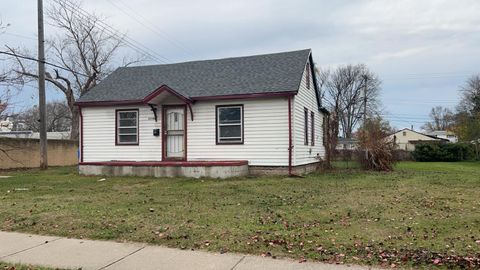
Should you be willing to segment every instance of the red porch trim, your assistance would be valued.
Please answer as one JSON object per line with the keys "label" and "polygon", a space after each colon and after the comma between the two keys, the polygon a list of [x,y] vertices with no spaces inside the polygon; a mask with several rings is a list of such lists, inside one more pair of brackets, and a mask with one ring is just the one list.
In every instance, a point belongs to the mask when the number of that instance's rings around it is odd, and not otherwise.
{"label": "red porch trim", "polygon": [[236,161],[137,161],[119,161],[97,162],[80,162],[79,165],[105,166],[136,166],[159,167],[171,166],[178,167],[198,167],[205,166],[203,167],[220,166],[237,166],[248,165],[248,160],[238,160]]}
{"label": "red porch trim", "polygon": [[160,94],[166,91],[185,102],[186,103],[192,103],[192,100],[180,94],[166,85],[162,85],[144,98],[135,100],[120,100],[114,101],[116,100],[106,101],[93,101],[79,102],[75,102],[75,105],[82,107],[103,106],[129,105],[135,105],[146,104],[154,98]]}
{"label": "red porch trim", "polygon": [[150,94],[145,97],[142,101],[143,103],[147,103],[160,94],[166,91],[178,98],[182,100],[183,102],[187,103],[191,103],[192,101],[188,98],[180,94],[166,85],[162,85]]}

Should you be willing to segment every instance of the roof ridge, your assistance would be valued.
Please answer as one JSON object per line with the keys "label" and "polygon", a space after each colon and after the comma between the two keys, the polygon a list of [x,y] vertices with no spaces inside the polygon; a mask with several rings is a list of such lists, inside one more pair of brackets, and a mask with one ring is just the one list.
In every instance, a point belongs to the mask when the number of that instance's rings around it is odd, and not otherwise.
{"label": "roof ridge", "polygon": [[144,65],[134,66],[120,67],[117,69],[123,69],[142,68],[154,67],[163,66],[168,66],[184,64],[198,63],[203,62],[207,62],[225,60],[235,59],[246,58],[252,58],[264,56],[271,56],[275,55],[292,53],[307,52],[311,52],[310,48],[306,49],[303,49],[290,51],[286,51],[273,53],[268,53],[251,55],[239,56],[231,57],[217,58],[200,60],[196,60],[180,62],[165,64],[158,64]]}

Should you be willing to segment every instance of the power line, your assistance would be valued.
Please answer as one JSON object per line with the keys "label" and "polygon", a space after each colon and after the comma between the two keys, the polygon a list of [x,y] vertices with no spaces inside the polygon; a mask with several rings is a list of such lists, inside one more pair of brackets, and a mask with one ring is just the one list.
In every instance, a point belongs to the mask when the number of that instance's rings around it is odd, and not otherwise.
{"label": "power line", "polygon": [[[133,15],[128,12],[121,7],[117,5],[114,1],[108,0],[107,0],[110,4],[135,21],[140,24],[154,33],[155,33],[170,42],[172,45],[185,52],[187,55],[192,56],[191,51],[183,46],[183,45],[178,43],[166,33],[162,31],[147,19],[141,14],[137,12],[132,8],[124,2],[120,0],[115,0],[118,2],[135,14],[136,15]],[[139,18],[143,19],[141,20],[137,19]]]}
{"label": "power line", "polygon": [[[0,54],[4,54],[7,55],[24,59],[37,62],[39,62],[41,61],[37,59],[32,57],[20,55],[18,54],[5,51],[0,51]],[[88,75],[73,71],[64,67],[57,65],[46,61],[42,61],[47,65],[52,66],[58,68],[72,73],[78,75],[89,77]]]}
{"label": "power line", "polygon": [[[126,35],[123,35],[123,40],[129,47],[142,54],[150,57],[158,61],[163,63],[167,63],[166,60],[168,61],[170,60],[158,54],[152,50],[140,43],[132,39]],[[84,10],[80,7],[76,6],[68,0],[61,2],[58,0],[52,0],[60,5],[65,4],[67,9],[80,19],[89,20],[89,16],[92,16],[88,12]],[[97,27],[111,35],[120,38],[122,38],[119,34],[118,30],[113,28],[102,21],[98,21],[94,22],[98,24]],[[158,55],[159,57],[155,56]]]}
{"label": "power line", "polygon": [[3,32],[2,34],[13,36],[25,39],[33,40],[37,40],[36,38],[23,35],[9,32]]}
{"label": "power line", "polygon": [[[120,38],[122,38],[124,43],[129,47],[142,54],[150,57],[154,59],[159,62],[166,63],[171,62],[171,60],[159,54],[137,41],[125,35],[120,36],[118,31],[109,25],[100,20],[95,22],[100,29],[104,31],[113,36]],[[64,6],[78,18],[86,20],[89,20],[90,13],[89,13],[80,7],[77,6],[68,0],[63,1],[57,0],[51,0],[60,5],[66,4]]]}

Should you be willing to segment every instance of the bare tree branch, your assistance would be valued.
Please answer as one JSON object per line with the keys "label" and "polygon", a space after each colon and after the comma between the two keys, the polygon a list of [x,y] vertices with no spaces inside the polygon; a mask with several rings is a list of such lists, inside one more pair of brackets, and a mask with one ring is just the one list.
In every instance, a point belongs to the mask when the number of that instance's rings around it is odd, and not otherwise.
{"label": "bare tree branch", "polygon": [[347,138],[351,138],[356,127],[358,127],[363,115],[364,95],[365,85],[367,89],[367,113],[370,117],[378,115],[380,104],[378,97],[381,83],[377,75],[372,72],[363,64],[358,65],[352,65],[342,66],[331,72],[328,70],[322,71],[319,76],[323,95],[328,107],[331,112],[335,112],[343,137]]}
{"label": "bare tree branch", "polygon": [[[71,123],[72,139],[78,138],[79,111],[75,104],[77,98],[94,87],[97,83],[111,73],[115,67],[116,54],[125,43],[125,35],[108,32],[101,26],[106,19],[95,14],[81,15],[77,12],[80,7],[80,3],[69,0],[59,0],[53,2],[46,12],[49,24],[61,30],[60,34],[48,40],[50,54],[48,60],[63,68],[46,71],[46,80],[59,90],[64,93],[72,118]],[[27,67],[21,58],[15,57],[16,66],[15,71],[21,78],[32,79],[38,79],[35,69]],[[136,61],[130,61],[124,64],[128,65]],[[9,47],[12,52],[17,51]]]}

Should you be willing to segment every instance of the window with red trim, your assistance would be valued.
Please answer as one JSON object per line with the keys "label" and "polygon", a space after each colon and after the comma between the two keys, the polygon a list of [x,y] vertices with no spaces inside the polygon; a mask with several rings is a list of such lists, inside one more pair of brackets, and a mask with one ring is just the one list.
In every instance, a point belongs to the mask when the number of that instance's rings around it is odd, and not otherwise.
{"label": "window with red trim", "polygon": [[308,145],[309,141],[309,134],[308,117],[309,119],[308,109],[306,108],[304,108],[304,145]]}
{"label": "window with red trim", "polygon": [[116,141],[117,145],[137,145],[139,141],[138,138],[138,110],[116,110]]}
{"label": "window with red trim", "polygon": [[315,127],[314,112],[311,112],[310,116],[311,118],[311,146],[314,146],[315,144]]}

